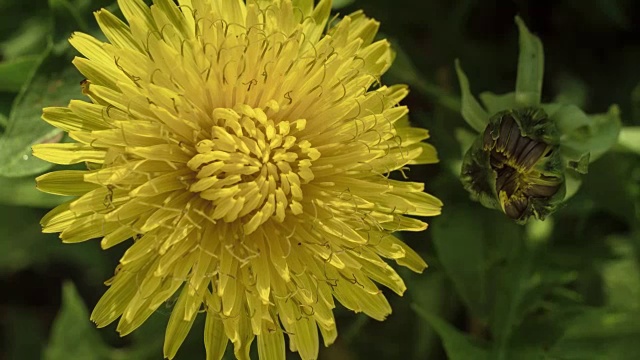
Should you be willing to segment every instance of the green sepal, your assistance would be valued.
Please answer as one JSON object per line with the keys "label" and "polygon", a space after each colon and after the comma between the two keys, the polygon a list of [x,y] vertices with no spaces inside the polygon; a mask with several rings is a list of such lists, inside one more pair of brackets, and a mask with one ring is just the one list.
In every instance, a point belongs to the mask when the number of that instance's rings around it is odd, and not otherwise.
{"label": "green sepal", "polygon": [[502,210],[496,191],[496,173],[491,170],[490,157],[488,153],[484,151],[482,136],[479,136],[473,144],[465,154],[463,160],[461,174],[461,179],[463,186],[470,194],[472,199],[478,201],[485,207],[498,210]]}
{"label": "green sepal", "polygon": [[459,60],[456,59],[455,64],[461,90],[462,102],[461,109],[461,113],[466,122],[475,130],[478,132],[482,132],[489,122],[489,115],[485,109],[481,106],[470,90],[470,85],[467,77],[461,67]]}
{"label": "green sepal", "polygon": [[484,105],[484,106],[490,114],[495,114],[501,111],[512,109],[517,107],[515,100],[515,93],[511,92],[504,94],[496,94],[490,91],[486,91],[478,95],[480,99]]}
{"label": "green sepal", "polygon": [[621,129],[618,140],[618,144],[621,149],[625,151],[636,152],[634,153],[640,154],[640,126],[628,126]]}
{"label": "green sepal", "polygon": [[519,39],[520,47],[516,85],[515,98],[516,103],[521,107],[540,106],[544,69],[544,53],[542,44],[539,38],[531,33],[526,26],[521,18],[518,15],[515,20],[519,30]]}

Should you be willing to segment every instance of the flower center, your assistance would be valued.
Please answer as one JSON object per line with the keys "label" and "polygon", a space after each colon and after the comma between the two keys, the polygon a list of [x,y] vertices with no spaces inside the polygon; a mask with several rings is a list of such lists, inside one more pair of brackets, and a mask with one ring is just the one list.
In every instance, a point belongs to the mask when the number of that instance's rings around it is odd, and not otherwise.
{"label": "flower center", "polygon": [[213,111],[213,125],[210,132],[205,139],[198,142],[195,147],[197,153],[187,164],[190,169],[197,173],[195,182],[190,185],[190,191],[199,193],[200,197],[211,201],[214,206],[210,215],[212,219],[232,222],[241,219],[245,234],[252,233],[262,224],[272,218],[279,222],[283,222],[287,213],[297,215],[302,213],[303,185],[313,180],[314,176],[311,168],[312,162],[320,157],[319,151],[308,141],[298,139],[307,124],[305,118],[292,121],[281,120],[275,121],[268,116],[276,113],[279,106],[272,104],[268,111],[240,104],[234,108],[218,108]]}

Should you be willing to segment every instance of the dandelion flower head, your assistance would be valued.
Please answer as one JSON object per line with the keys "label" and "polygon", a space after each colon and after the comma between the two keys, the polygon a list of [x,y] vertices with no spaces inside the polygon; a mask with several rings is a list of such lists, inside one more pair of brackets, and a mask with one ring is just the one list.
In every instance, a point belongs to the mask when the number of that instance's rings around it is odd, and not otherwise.
{"label": "dandelion flower head", "polygon": [[390,179],[388,174],[412,164],[436,163],[436,150],[424,141],[429,132],[409,126],[406,107],[398,104],[409,92],[405,86],[381,86],[380,77],[392,64],[393,54],[387,40],[373,41],[379,24],[360,12],[329,21],[331,2],[307,0],[178,0],[156,0],[150,8],[141,0],[119,0],[125,22],[104,9],[95,14],[107,42],[76,32],[69,41],[81,54],[73,63],[86,78],[81,90],[91,101],[72,100],[67,107],[45,108],[43,119],[68,133],[72,143],[34,145],[34,155],[58,165],[86,163],[88,169],[55,171],[38,177],[38,188],[46,192],[77,197],[55,208],[41,220],[45,232],[59,232],[63,242],[74,243],[100,237],[104,250],[133,238],[105,292],[92,313],[92,319],[100,328],[118,320],[117,330],[122,336],[131,333],[168,300],[175,299],[165,334],[164,355],[173,359],[199,313],[206,313],[204,336],[207,358],[220,360],[230,340],[237,358],[247,358],[254,339],[261,359],[285,359],[285,342],[304,359],[317,359],[320,335],[326,347],[338,337],[333,312],[337,301],[347,308],[382,321],[392,311],[378,283],[401,295],[406,290],[402,279],[384,259],[389,259],[420,273],[426,266],[420,256],[392,234],[395,230],[421,231],[427,224],[411,216],[439,215],[442,202],[423,191],[423,184]]}

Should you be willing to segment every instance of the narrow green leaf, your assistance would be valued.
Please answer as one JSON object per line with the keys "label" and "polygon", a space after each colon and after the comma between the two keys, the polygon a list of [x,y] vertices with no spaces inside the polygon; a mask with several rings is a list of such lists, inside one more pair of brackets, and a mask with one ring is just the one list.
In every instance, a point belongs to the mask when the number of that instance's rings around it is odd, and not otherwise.
{"label": "narrow green leaf", "polygon": [[468,79],[461,67],[459,60],[456,59],[455,65],[462,96],[461,113],[466,122],[475,130],[480,133],[483,132],[489,122],[490,115],[486,112],[471,93],[470,86]]}
{"label": "narrow green leaf", "polygon": [[443,345],[449,360],[467,360],[471,359],[478,360],[489,359],[487,351],[475,344],[466,336],[441,318],[423,309],[417,305],[413,304],[412,307],[420,317],[430,324],[442,339]]}
{"label": "narrow green leaf", "polygon": [[520,33],[520,49],[516,85],[515,100],[521,106],[539,106],[541,102],[541,97],[544,69],[544,56],[543,47],[540,39],[529,31],[521,18],[518,15],[515,20]]}
{"label": "narrow green leaf", "polygon": [[[432,226],[433,242],[440,261],[446,272],[451,279],[458,293],[475,317],[483,319],[487,314],[487,302],[485,285],[485,251],[483,239],[485,234],[481,218],[469,206],[461,206],[451,209],[433,222]],[[460,222],[464,222],[464,226],[460,226]]]}
{"label": "narrow green leaf", "polygon": [[32,74],[39,62],[39,57],[35,56],[27,56],[1,63],[0,64],[0,84],[0,91],[9,92],[19,92],[26,83],[31,78]]}
{"label": "narrow green leaf", "polygon": [[63,291],[62,308],[55,320],[51,332],[51,337],[48,345],[44,353],[44,360],[56,360],[79,359],[88,360],[109,358],[109,350],[100,338],[96,328],[90,321],[88,312],[83,301],[72,283],[68,282],[63,285]]}

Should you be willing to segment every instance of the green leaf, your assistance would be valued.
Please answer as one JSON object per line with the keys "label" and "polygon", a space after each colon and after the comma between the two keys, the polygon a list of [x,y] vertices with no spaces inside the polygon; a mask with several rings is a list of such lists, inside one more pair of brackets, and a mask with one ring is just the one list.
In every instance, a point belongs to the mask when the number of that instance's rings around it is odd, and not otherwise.
{"label": "green leaf", "polygon": [[[464,155],[469,149],[477,138],[477,134],[471,131],[466,128],[456,128],[454,134],[456,139],[460,145],[460,149],[461,151],[460,155]],[[459,174],[459,169],[456,173],[456,175]]]}
{"label": "green leaf", "polygon": [[603,265],[602,274],[607,305],[611,308],[619,310],[640,310],[640,266],[632,245],[628,239],[620,237],[613,237],[608,240],[618,258]]}
{"label": "green leaf", "polygon": [[61,196],[48,194],[40,191],[36,188],[34,178],[31,176],[16,178],[9,178],[0,176],[0,204],[25,206],[47,208],[52,208],[72,198]]}
{"label": "green leaf", "polygon": [[0,44],[0,50],[5,60],[13,60],[25,56],[42,54],[44,48],[46,50],[48,37],[51,32],[52,24],[48,16],[40,15],[23,20],[17,29],[16,34]]}
{"label": "green leaf", "polygon": [[31,146],[38,143],[51,142],[59,142],[62,138],[61,130],[55,128],[41,120],[42,108],[48,106],[66,106],[71,99],[79,96],[80,92],[78,84],[82,78],[71,65],[69,56],[58,56],[47,54],[29,83],[20,94],[14,104],[8,122],[8,126],[0,141],[0,157],[3,161],[0,165],[0,175],[8,177],[20,177],[38,174],[50,169],[54,165],[31,156]]}
{"label": "green leaf", "polygon": [[89,32],[89,26],[85,18],[89,18],[90,1],[82,0],[48,0],[48,4],[54,19],[55,25],[54,30],[51,35],[54,53],[61,53],[65,51],[70,47],[68,41],[69,36],[75,31]]}
{"label": "green leaf", "polygon": [[418,315],[432,326],[442,339],[443,345],[449,360],[465,360],[472,359],[476,360],[489,359],[487,351],[474,343],[469,338],[439,317],[429,312],[414,304],[412,306]]}
{"label": "green leaf", "polygon": [[18,207],[0,206],[0,230],[5,234],[11,234],[11,236],[0,236],[0,274],[13,273],[27,268],[36,263],[44,262],[51,253],[51,249],[58,241],[54,236],[49,234],[45,235],[41,233],[39,223],[42,213],[33,209]]}
{"label": "green leaf", "polygon": [[153,314],[137,329],[130,336],[132,343],[130,347],[120,350],[119,359],[123,360],[152,359],[162,357],[164,340],[164,336],[158,335],[164,335],[167,325],[169,317],[167,313],[172,310],[168,305],[164,305]]}
{"label": "green leaf", "polygon": [[528,240],[514,236],[512,240],[512,246],[504,263],[498,263],[492,269],[491,275],[493,292],[489,302],[493,305],[489,322],[492,336],[495,341],[493,358],[501,360],[507,358],[508,344],[515,329],[522,324],[525,316],[539,307],[544,297],[557,288],[575,279],[575,274],[559,269],[553,268],[543,262],[544,258],[541,254],[545,253],[544,242]]}
{"label": "green leaf", "polygon": [[[84,19],[96,4],[86,0],[49,0],[55,31],[41,31],[48,35],[48,44],[40,59],[38,68],[22,90],[13,105],[8,121],[8,126],[0,141],[0,157],[4,160],[0,165],[0,176],[17,177],[39,174],[49,169],[54,165],[31,156],[31,145],[44,142],[57,142],[61,140],[61,131],[49,125],[40,119],[43,107],[54,106],[67,106],[69,101],[81,95],[79,83],[83,78],[70,63],[75,53],[71,50],[67,40],[73,30],[89,29]],[[99,0],[99,5],[106,2]]]}
{"label": "green leaf", "polygon": [[479,97],[482,102],[487,110],[489,114],[495,114],[501,111],[512,109],[517,107],[515,100],[515,93],[513,92],[498,95],[488,91],[487,91],[480,94]]}
{"label": "green leaf", "polygon": [[582,179],[579,173],[572,171],[565,171],[565,184],[566,188],[565,199],[566,200],[574,196],[580,188],[582,184]]}
{"label": "green leaf", "polygon": [[479,318],[485,318],[487,310],[487,298],[486,294],[484,232],[483,223],[480,217],[475,213],[478,209],[473,209],[467,206],[459,205],[459,207],[451,209],[433,222],[432,226],[433,242],[440,261],[445,271],[451,279],[458,293],[472,313]]}
{"label": "green leaf", "polygon": [[626,13],[624,7],[624,1],[618,0],[594,0],[594,9],[596,13],[597,11],[597,16],[603,19],[607,19],[610,23],[614,24],[619,27],[625,29],[629,28],[630,24],[629,14]]}
{"label": "green leaf", "polygon": [[68,282],[63,285],[63,291],[62,308],[55,320],[51,332],[51,337],[48,345],[44,353],[44,360],[56,360],[79,359],[88,360],[109,359],[109,350],[102,341],[94,325],[90,322],[88,312],[83,301],[72,283]]}
{"label": "green leaf", "polygon": [[591,115],[589,117],[589,122],[588,126],[578,128],[574,131],[568,134],[561,144],[565,151],[569,150],[570,153],[579,154],[590,153],[590,162],[595,161],[603,155],[617,143],[621,127],[620,111],[617,105],[612,105],[609,109],[607,113]]}
{"label": "green leaf", "polygon": [[518,15],[515,19],[520,33],[520,49],[516,84],[515,99],[520,106],[539,106],[541,102],[541,98],[544,68],[544,55],[542,43],[538,37],[530,33],[523,21]]}
{"label": "green leaf", "polygon": [[4,129],[8,124],[8,119],[4,114],[0,113],[0,134],[1,136],[4,131]]}
{"label": "green leaf", "polygon": [[565,269],[554,267],[544,262],[547,249],[543,243],[530,238],[529,241],[518,241],[519,239],[514,239],[515,245],[505,265],[493,268],[492,276],[494,293],[490,300],[493,306],[490,322],[491,333],[495,342],[492,359],[503,360],[510,359],[510,344],[517,329],[528,321],[527,316],[541,309],[548,298],[556,292],[574,306],[577,296],[574,292],[566,292],[564,285],[576,280],[576,274]]}
{"label": "green leaf", "polygon": [[545,104],[543,107],[550,118],[555,122],[558,129],[561,134],[568,134],[582,127],[588,127],[590,123],[590,119],[578,106],[571,104],[566,105],[562,104]]}
{"label": "green leaf", "polygon": [[99,283],[113,273],[113,264],[109,258],[100,248],[99,242],[91,241],[78,244],[63,244],[55,234],[42,234],[39,222],[44,213],[42,210],[23,207],[0,205],[0,233],[8,236],[0,236],[0,274],[12,274],[29,268],[42,267],[51,264],[64,264],[82,269],[82,278],[92,283]]}
{"label": "green leaf", "polygon": [[558,93],[554,100],[554,102],[562,104],[572,104],[581,107],[585,107],[587,104],[589,90],[587,84],[582,79],[566,74],[562,74],[554,81],[558,89]]}
{"label": "green leaf", "polygon": [[0,77],[2,80],[0,83],[0,91],[11,92],[19,92],[29,79],[39,62],[39,58],[36,56],[26,56],[1,63],[0,64]]}
{"label": "green leaf", "polygon": [[496,292],[494,302],[494,308],[490,322],[491,326],[491,331],[496,343],[496,359],[503,360],[507,349],[507,345],[513,330],[522,321],[522,315],[520,312],[521,305],[528,290],[527,280],[530,276],[533,256],[527,251],[521,251],[521,255],[512,259],[506,268],[502,270],[501,278],[496,278],[498,291]]}
{"label": "green leaf", "polygon": [[550,117],[556,124],[559,130],[562,135],[560,141],[561,149],[564,157],[573,161],[578,162],[589,152],[589,162],[594,162],[618,142],[618,138],[621,128],[620,111],[617,105],[612,105],[607,113],[591,115],[587,115],[575,105],[563,105],[556,107]]}
{"label": "green leaf", "polygon": [[631,127],[623,127],[620,132],[618,139],[618,143],[623,149],[640,154],[640,126],[635,126]]}
{"label": "green leaf", "polygon": [[561,338],[549,351],[550,358],[557,359],[604,359],[627,360],[637,359],[639,348],[638,340],[640,336],[640,312],[614,312],[603,309],[590,309],[574,319],[569,325]]}
{"label": "green leaf", "polygon": [[[436,271],[432,271],[418,276],[410,274],[406,279],[408,291],[416,306],[425,311],[438,314],[445,317],[458,309],[459,303],[453,300],[452,290],[444,273]],[[419,341],[413,341],[414,350],[412,359],[426,359],[431,357],[429,355],[438,350],[440,342],[437,334],[433,328],[425,321],[418,321],[415,325],[414,331]]]}
{"label": "green leaf", "polygon": [[455,64],[457,74],[461,90],[462,96],[461,113],[466,122],[475,130],[480,133],[482,133],[488,124],[490,115],[482,108],[471,92],[468,79],[461,67],[459,60],[456,59]]}
{"label": "green leaf", "polygon": [[42,318],[42,311],[34,311],[30,308],[26,306],[18,306],[10,307],[3,304],[6,308],[3,314],[2,324],[3,336],[2,351],[3,359],[40,359],[43,346],[46,340],[46,335],[45,322]]}

